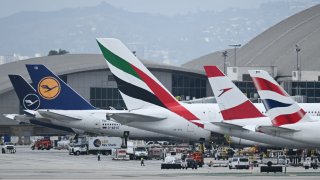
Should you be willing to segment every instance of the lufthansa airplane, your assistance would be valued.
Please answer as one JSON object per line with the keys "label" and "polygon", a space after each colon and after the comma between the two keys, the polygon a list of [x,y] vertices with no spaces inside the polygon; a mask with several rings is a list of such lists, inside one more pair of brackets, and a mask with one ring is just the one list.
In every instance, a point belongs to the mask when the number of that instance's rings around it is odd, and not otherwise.
{"label": "lufthansa airplane", "polygon": [[152,132],[122,125],[114,121],[106,119],[106,110],[101,109],[97,109],[90,104],[70,87],[62,81],[59,77],[55,75],[43,65],[26,65],[34,84],[37,88],[37,91],[19,75],[8,75],[18,96],[21,104],[26,114],[22,115],[14,114],[7,114],[4,116],[18,121],[56,128],[61,126],[62,130],[67,130],[71,129],[77,133],[81,133],[85,132],[93,134],[102,134],[110,136],[122,137],[126,131],[132,139],[165,140],[177,139],[166,135]]}

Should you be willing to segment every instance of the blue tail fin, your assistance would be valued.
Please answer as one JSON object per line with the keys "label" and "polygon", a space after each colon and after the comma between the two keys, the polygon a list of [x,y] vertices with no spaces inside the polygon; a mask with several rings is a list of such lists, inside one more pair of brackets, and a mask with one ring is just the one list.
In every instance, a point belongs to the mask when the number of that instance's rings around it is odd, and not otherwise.
{"label": "blue tail fin", "polygon": [[85,110],[96,109],[82,97],[69,86],[47,68],[43,65],[39,64],[32,65],[28,64],[26,66],[33,83],[33,85],[39,95],[41,102],[42,109],[48,109],[71,110]]}
{"label": "blue tail fin", "polygon": [[20,104],[24,110],[36,110],[41,108],[40,104],[41,104],[39,96],[37,94],[36,90],[24,79],[19,75],[8,75],[10,80],[19,99]]}

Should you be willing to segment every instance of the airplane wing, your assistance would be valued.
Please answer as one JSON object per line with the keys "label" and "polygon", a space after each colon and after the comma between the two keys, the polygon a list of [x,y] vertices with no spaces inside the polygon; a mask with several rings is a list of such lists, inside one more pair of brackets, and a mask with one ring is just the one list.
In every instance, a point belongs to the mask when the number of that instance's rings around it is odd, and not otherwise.
{"label": "airplane wing", "polygon": [[62,114],[48,110],[38,110],[37,112],[44,118],[52,119],[61,120],[70,121],[74,121],[83,120],[80,118]]}
{"label": "airplane wing", "polygon": [[288,128],[283,127],[271,126],[261,126],[257,127],[256,131],[261,132],[272,135],[282,133],[293,133],[299,131],[299,130]]}
{"label": "airplane wing", "polygon": [[120,113],[115,113],[109,114],[109,116],[118,122],[122,124],[128,124],[132,122],[151,122],[160,121],[165,119],[168,117],[157,115],[145,115],[128,112],[122,112]]}

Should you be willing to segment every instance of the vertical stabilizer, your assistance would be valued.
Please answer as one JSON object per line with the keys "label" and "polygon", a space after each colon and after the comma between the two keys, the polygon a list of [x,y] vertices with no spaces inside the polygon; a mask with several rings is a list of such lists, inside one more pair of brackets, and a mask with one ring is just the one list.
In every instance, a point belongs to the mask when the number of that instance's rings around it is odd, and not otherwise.
{"label": "vertical stabilizer", "polygon": [[265,117],[253,104],[228,77],[224,75],[224,73],[219,70],[217,66],[206,66],[204,67],[209,80],[210,84],[216,99],[221,111],[221,113],[225,121],[226,120],[245,119],[252,118]]}
{"label": "vertical stabilizer", "polygon": [[271,120],[274,126],[278,126],[300,122],[312,121],[310,117],[306,113],[285,91],[266,71],[262,70],[249,70],[249,73],[253,80],[254,84],[258,91],[258,93],[267,111],[267,113]]}

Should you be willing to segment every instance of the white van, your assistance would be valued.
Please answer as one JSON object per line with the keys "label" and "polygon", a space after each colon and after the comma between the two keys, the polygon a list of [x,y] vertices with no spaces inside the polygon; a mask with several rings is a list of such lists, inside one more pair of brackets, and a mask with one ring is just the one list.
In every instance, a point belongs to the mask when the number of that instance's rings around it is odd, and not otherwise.
{"label": "white van", "polygon": [[234,157],[230,159],[229,162],[229,169],[249,169],[250,165],[249,160],[247,157]]}

